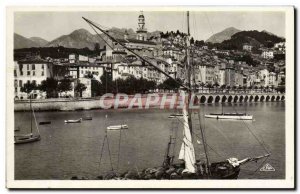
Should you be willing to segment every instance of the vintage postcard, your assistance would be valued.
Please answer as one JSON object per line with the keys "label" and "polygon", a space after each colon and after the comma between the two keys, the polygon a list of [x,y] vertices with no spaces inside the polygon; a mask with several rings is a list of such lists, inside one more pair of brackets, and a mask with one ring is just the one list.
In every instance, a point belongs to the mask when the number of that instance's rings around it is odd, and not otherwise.
{"label": "vintage postcard", "polygon": [[6,178],[6,188],[130,188],[207,189],[274,188],[293,189],[295,184],[294,73],[294,10],[293,6],[221,7],[156,7],[7,7],[7,64],[7,69]]}

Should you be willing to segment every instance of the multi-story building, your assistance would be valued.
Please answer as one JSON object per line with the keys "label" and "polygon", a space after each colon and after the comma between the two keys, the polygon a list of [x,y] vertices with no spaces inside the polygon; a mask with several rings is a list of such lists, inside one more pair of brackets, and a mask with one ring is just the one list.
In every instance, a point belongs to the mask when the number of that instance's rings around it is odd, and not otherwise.
{"label": "multi-story building", "polygon": [[278,86],[277,77],[276,73],[272,72],[269,73],[268,86],[270,87],[274,86],[272,87],[277,87]]}
{"label": "multi-story building", "polygon": [[[31,60],[15,61],[14,64],[14,78],[15,98],[18,99],[26,99],[28,98],[28,94],[21,92],[21,88],[23,87],[25,83],[34,83],[37,85],[41,84],[42,81],[54,76],[53,73],[53,63],[40,59],[34,59],[36,60]],[[46,97],[44,93],[37,90],[32,91],[34,99],[35,98],[41,98]]]}
{"label": "multi-story building", "polygon": [[260,80],[260,85],[265,87],[268,86],[269,82],[269,71],[267,69],[263,69],[259,71],[258,74],[259,77],[258,77]]}
{"label": "multi-story building", "polygon": [[245,85],[244,84],[244,78],[243,74],[239,71],[236,71],[235,74],[235,86],[237,87]]}
{"label": "multi-story building", "polygon": [[233,87],[235,84],[235,69],[231,66],[227,66],[225,69],[225,85],[228,86]]}

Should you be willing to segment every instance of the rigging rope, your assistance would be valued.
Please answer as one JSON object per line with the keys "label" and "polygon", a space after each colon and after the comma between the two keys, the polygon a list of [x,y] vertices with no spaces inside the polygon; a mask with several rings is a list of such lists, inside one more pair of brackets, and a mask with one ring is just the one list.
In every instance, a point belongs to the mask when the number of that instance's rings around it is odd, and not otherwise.
{"label": "rigging rope", "polygon": [[[248,130],[253,136],[262,147],[267,153],[267,154],[271,154],[270,153],[265,146],[253,132],[245,122],[246,121],[242,120],[243,124],[245,125]],[[237,112],[237,111],[234,106],[232,106],[235,111]]]}

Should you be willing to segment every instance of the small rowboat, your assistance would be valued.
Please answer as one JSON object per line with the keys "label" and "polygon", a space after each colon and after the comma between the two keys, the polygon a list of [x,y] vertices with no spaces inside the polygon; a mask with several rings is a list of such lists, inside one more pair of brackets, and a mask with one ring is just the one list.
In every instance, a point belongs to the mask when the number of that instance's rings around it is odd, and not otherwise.
{"label": "small rowboat", "polygon": [[74,120],[66,120],[63,122],[68,123],[81,123],[82,119],[81,117],[80,119]]}
{"label": "small rowboat", "polygon": [[42,125],[51,124],[51,121],[43,121],[39,122],[39,125]]}
{"label": "small rowboat", "polygon": [[207,118],[221,119],[225,119],[242,120],[253,120],[253,115],[249,115],[244,113],[228,113],[214,114],[212,113],[204,116]]}
{"label": "small rowboat", "polygon": [[107,129],[108,130],[117,130],[128,129],[128,126],[126,125],[116,125],[112,126],[108,126]]}

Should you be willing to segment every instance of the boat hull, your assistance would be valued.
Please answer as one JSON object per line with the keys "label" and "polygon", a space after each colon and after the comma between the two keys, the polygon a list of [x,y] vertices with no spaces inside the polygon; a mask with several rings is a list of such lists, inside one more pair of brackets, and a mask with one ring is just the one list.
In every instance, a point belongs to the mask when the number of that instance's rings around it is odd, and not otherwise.
{"label": "boat hull", "polygon": [[34,135],[32,136],[27,136],[29,137],[23,136],[25,137],[19,137],[15,139],[15,144],[22,144],[34,142],[39,141],[41,139],[40,135]]}
{"label": "boat hull", "polygon": [[77,120],[66,120],[63,122],[68,123],[81,123],[81,119]]}
{"label": "boat hull", "polygon": [[241,120],[253,120],[253,115],[222,115],[212,114],[214,115],[208,114],[210,115],[205,115],[205,118],[221,119],[226,119]]}
{"label": "boat hull", "polygon": [[107,130],[119,130],[128,129],[128,126],[126,125],[114,125],[116,126],[111,126],[107,127]]}

